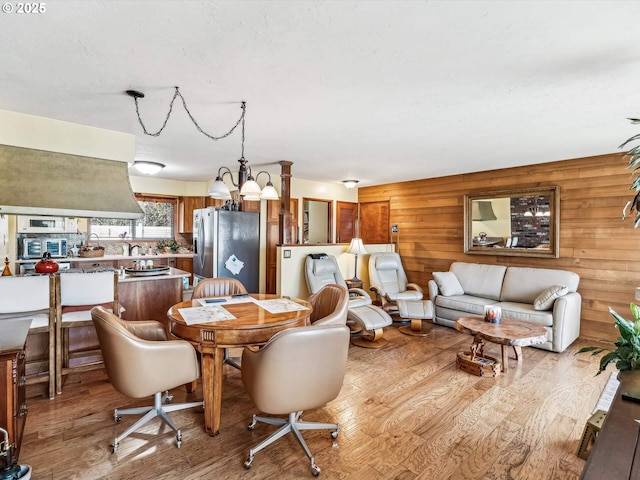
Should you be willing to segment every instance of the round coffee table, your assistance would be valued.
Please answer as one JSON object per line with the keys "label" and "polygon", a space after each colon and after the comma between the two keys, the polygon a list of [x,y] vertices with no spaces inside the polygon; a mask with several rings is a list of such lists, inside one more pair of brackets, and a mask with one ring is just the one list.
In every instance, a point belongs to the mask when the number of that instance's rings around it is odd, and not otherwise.
{"label": "round coffee table", "polygon": [[457,320],[454,326],[456,330],[475,336],[472,346],[472,350],[482,351],[483,341],[487,341],[501,345],[502,366],[500,371],[507,372],[508,368],[508,360],[507,349],[504,347],[512,346],[514,350],[515,356],[517,361],[521,361],[522,357],[521,347],[544,343],[546,340],[546,328],[541,325],[529,322],[519,320],[502,318],[501,323],[492,323],[484,321],[484,318],[479,316],[471,316],[467,317],[462,317]]}

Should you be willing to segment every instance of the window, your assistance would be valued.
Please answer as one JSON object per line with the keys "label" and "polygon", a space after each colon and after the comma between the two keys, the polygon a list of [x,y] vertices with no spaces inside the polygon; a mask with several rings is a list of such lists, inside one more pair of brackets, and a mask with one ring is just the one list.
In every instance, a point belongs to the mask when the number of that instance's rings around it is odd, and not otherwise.
{"label": "window", "polygon": [[155,197],[136,195],[137,200],[145,215],[142,219],[132,220],[105,218],[92,218],[90,222],[90,233],[95,234],[101,239],[120,239],[124,238],[138,240],[170,239],[174,237],[174,227],[176,212],[176,199],[169,197]]}

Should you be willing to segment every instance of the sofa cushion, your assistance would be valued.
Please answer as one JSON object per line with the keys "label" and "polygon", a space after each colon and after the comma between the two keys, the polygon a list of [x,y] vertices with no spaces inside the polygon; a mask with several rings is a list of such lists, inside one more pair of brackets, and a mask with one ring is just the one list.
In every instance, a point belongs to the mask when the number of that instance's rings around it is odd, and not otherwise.
{"label": "sofa cushion", "polygon": [[453,272],[433,272],[433,276],[434,280],[438,286],[440,294],[447,296],[462,295],[465,293],[456,276]]}
{"label": "sofa cushion", "polygon": [[488,304],[494,304],[492,300],[484,298],[467,295],[463,295],[446,297],[439,295],[435,301],[436,306],[452,310],[464,312],[468,312],[468,315],[475,315],[484,316],[484,306]]}
{"label": "sofa cushion", "polygon": [[[450,271],[455,274],[464,291],[465,294],[492,300],[499,300],[501,291],[503,286],[503,281],[507,267],[498,265],[493,265],[479,264],[460,262],[453,262],[450,267]],[[539,288],[538,293],[543,289]],[[545,286],[549,286],[548,282]],[[486,303],[494,303],[490,301]],[[531,303],[534,303],[532,298]]]}
{"label": "sofa cushion", "polygon": [[556,299],[567,294],[568,292],[568,287],[561,285],[553,285],[543,291],[535,298],[533,306],[535,310],[550,310],[552,307]]}
{"label": "sofa cushion", "polygon": [[553,313],[549,310],[542,311],[534,310],[531,304],[512,302],[501,302],[496,305],[501,306],[502,319],[511,319],[527,321],[549,327],[553,326]]}
{"label": "sofa cushion", "polygon": [[[500,301],[523,303],[532,305],[540,293],[551,285],[563,285],[567,287],[569,292],[576,292],[579,281],[579,277],[576,273],[568,271],[560,270],[537,268],[515,267],[509,267],[506,272],[503,285]],[[464,288],[464,283],[461,282]]]}

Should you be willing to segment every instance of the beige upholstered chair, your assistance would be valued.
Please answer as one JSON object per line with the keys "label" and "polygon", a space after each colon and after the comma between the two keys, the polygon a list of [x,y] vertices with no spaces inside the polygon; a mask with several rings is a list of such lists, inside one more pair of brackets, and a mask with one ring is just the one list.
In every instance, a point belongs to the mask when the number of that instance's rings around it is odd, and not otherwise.
{"label": "beige upholstered chair", "polygon": [[[356,335],[352,337],[352,343],[359,346],[369,348],[378,348],[385,345],[386,341],[383,337],[383,328],[392,324],[392,319],[385,311],[374,305],[369,294],[364,290],[357,288],[350,288],[349,293],[347,323],[354,333],[362,333],[362,335]],[[314,258],[310,254],[305,260],[305,276],[308,288],[311,293],[315,295],[324,285],[340,285],[348,288],[340,271],[335,256],[325,255],[321,258]]]}
{"label": "beige upholstered chair", "polygon": [[232,278],[209,278],[199,281],[194,289],[192,297],[193,299],[201,298],[221,296],[239,294],[247,294],[248,292],[242,283],[236,279]]}
{"label": "beige upholstered chair", "polygon": [[348,306],[348,288],[333,284],[335,285],[327,285],[322,288],[316,293],[310,296],[307,300],[311,305],[313,310],[310,316],[310,321],[312,325],[329,324],[333,324],[346,325]]}
{"label": "beige upholstered chair", "polygon": [[342,386],[346,367],[350,333],[347,325],[324,324],[316,325],[288,329],[275,334],[260,350],[244,349],[242,360],[242,380],[250,397],[261,412],[272,415],[288,415],[288,419],[258,416],[254,415],[248,429],[253,430],[257,422],[261,422],[281,427],[249,451],[248,458],[244,464],[247,469],[251,467],[255,454],[291,431],[310,459],[313,476],[319,475],[320,470],[302,436],[301,431],[311,429],[330,429],[332,438],[336,438],[339,431],[339,424],[306,422],[301,417],[303,411],[321,407],[338,396]]}
{"label": "beige upholstered chair", "polygon": [[423,291],[421,287],[414,283],[409,283],[405,274],[400,257],[396,252],[385,252],[383,253],[371,253],[369,260],[369,271],[371,290],[375,292],[377,299],[385,311],[392,313],[398,313],[398,308],[396,301],[400,299],[409,301],[414,300],[421,300],[423,296]]}
{"label": "beige upholstered chair", "polygon": [[[73,353],[69,352],[69,329],[79,327],[93,327],[91,312],[92,307],[101,305],[120,316],[122,309],[118,301],[118,273],[110,270],[89,273],[85,272],[62,272],[57,275],[56,302],[56,390],[58,394],[62,394],[63,377],[74,371],[79,372],[103,368],[99,350],[89,349]],[[74,357],[90,357],[92,361],[79,365],[70,365]]]}
{"label": "beige upholstered chair", "polygon": [[[27,361],[26,370],[28,384],[47,382],[49,398],[53,398],[55,394],[55,280],[53,276],[47,275],[37,275],[20,277],[14,276],[6,276],[0,277],[0,321],[21,318],[28,318],[32,319],[27,342]],[[30,347],[35,337],[45,335],[47,340],[45,349],[41,357],[37,358],[41,352],[34,352]],[[34,358],[28,357],[36,353]],[[35,346],[39,342],[33,342]]]}
{"label": "beige upholstered chair", "polygon": [[[192,296],[192,299],[243,294],[247,294],[248,292],[244,286],[239,280],[232,278],[223,278],[209,278],[199,281],[194,289]],[[223,362],[237,369],[241,368],[237,361],[229,356],[229,351],[225,348]]]}
{"label": "beige upholstered chair", "polygon": [[109,381],[118,392],[132,398],[141,398],[154,395],[154,406],[134,408],[114,411],[114,420],[119,423],[121,415],[131,414],[135,415],[146,414],[122,434],[116,437],[112,446],[112,452],[116,451],[120,442],[133,432],[157,416],[176,433],[177,446],[181,447],[181,432],[169,417],[168,412],[204,405],[203,401],[169,405],[162,404],[171,399],[168,390],[193,381],[199,377],[199,367],[195,350],[189,342],[182,340],[168,340],[163,325],[156,321],[124,321],[102,307],[94,307],[91,313],[97,333]]}

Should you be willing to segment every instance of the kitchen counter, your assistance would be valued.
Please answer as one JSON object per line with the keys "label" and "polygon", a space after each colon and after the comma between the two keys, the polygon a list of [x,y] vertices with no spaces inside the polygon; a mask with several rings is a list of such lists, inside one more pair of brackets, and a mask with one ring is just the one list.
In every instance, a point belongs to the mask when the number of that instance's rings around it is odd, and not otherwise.
{"label": "kitchen counter", "polygon": [[[134,256],[114,255],[105,255],[101,257],[69,257],[53,258],[51,259],[57,262],[66,262],[70,261],[77,262],[114,261],[141,260],[150,260],[176,258],[194,258],[194,253],[161,253],[163,254],[141,255]],[[33,263],[39,261],[38,257],[29,259],[19,259],[15,262],[18,264],[23,263]]]}
{"label": "kitchen counter", "polygon": [[182,279],[184,277],[191,277],[191,273],[189,272],[172,267],[169,267],[169,272],[156,275],[140,275],[140,276],[133,274],[133,275],[125,273],[124,276],[120,275],[118,282],[122,283],[143,281],[177,279],[176,278]]}

